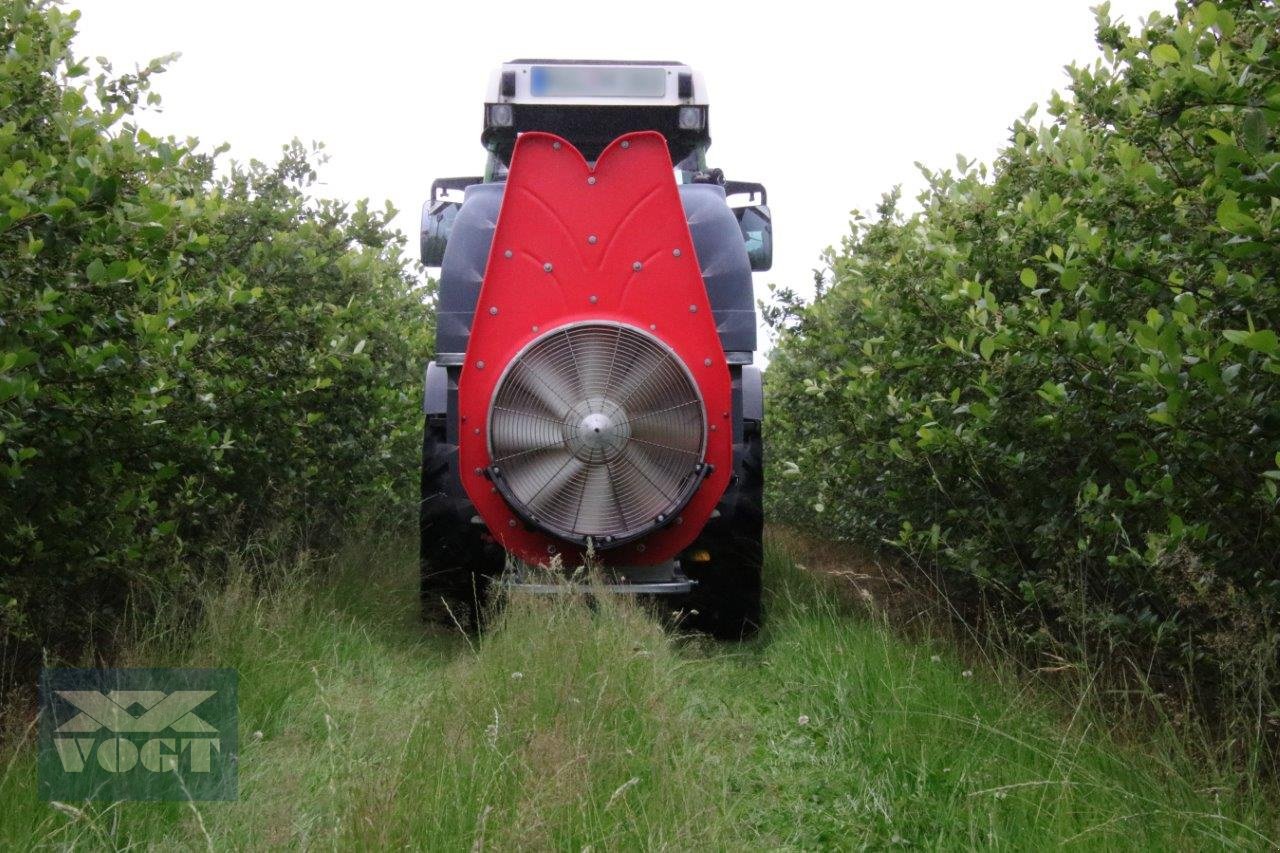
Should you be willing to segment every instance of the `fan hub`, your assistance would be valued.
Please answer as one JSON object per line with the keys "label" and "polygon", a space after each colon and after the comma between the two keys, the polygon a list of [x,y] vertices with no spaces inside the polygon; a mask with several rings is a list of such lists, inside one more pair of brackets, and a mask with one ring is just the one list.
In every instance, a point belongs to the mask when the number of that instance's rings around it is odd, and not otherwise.
{"label": "fan hub", "polygon": [[603,397],[594,397],[579,403],[570,410],[566,418],[564,436],[567,448],[579,459],[589,462],[601,462],[610,460],[622,451],[630,437],[630,430],[625,411],[615,403]]}
{"label": "fan hub", "polygon": [[584,418],[577,431],[578,440],[588,452],[603,451],[613,445],[621,436],[614,434],[614,422],[607,416],[603,414],[595,413]]}

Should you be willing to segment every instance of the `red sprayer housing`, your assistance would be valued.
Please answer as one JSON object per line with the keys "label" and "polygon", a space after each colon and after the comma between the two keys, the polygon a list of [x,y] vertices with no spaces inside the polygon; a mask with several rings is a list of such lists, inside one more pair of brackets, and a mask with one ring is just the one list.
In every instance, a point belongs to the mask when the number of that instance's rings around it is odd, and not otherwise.
{"label": "red sprayer housing", "polygon": [[694,541],[726,488],[732,465],[730,380],[663,138],[655,132],[625,134],[607,147],[593,168],[569,142],[551,134],[526,133],[517,142],[458,387],[460,422],[459,454],[465,489],[492,534],[507,550],[535,565],[564,548],[571,557],[586,543],[558,541],[508,505],[493,480],[504,476],[491,455],[487,424],[500,376],[530,342],[578,323],[615,323],[656,336],[687,367],[704,405],[699,415],[706,435],[704,458],[690,460],[691,475],[698,465],[711,466],[684,506],[673,507],[671,517],[641,538],[613,549],[604,541],[593,542],[605,562],[642,565],[669,560]]}

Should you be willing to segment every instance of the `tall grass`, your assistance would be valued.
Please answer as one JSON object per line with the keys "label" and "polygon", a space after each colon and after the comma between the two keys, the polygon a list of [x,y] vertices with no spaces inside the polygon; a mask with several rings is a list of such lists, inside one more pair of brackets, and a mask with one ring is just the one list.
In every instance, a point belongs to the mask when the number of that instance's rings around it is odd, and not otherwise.
{"label": "tall grass", "polygon": [[725,788],[706,775],[709,759],[720,749],[714,733],[693,728],[686,716],[679,654],[659,625],[625,600],[602,597],[590,603],[580,597],[556,599],[516,596],[508,602],[496,631],[444,669],[424,691],[432,691],[390,774],[355,799],[347,839],[366,845],[429,845],[451,850],[480,844],[498,849],[666,848],[693,849],[713,843],[725,805]]}
{"label": "tall grass", "polygon": [[491,631],[481,639],[423,629],[416,621],[415,562],[411,543],[370,540],[329,559],[245,559],[223,588],[207,590],[199,624],[153,624],[119,664],[232,666],[240,672],[240,799],[235,803],[48,805],[37,801],[30,743],[0,758],[0,847],[409,847],[433,849],[805,849],[905,845],[935,847],[1261,847],[1276,829],[1265,791],[1234,769],[1203,766],[1162,727],[1131,743],[1106,731],[1091,707],[1070,708],[1007,679],[1007,673],[972,665],[940,640],[904,640],[871,611],[847,604],[776,547],[769,554],[770,621],[760,640],[736,646],[677,636],[629,599],[512,597]]}
{"label": "tall grass", "polygon": [[758,805],[738,817],[762,844],[790,848],[889,846],[897,844],[943,848],[1004,847],[1038,849],[1051,845],[1115,848],[1274,847],[1275,817],[1266,786],[1234,767],[1210,766],[1168,726],[1157,726],[1130,740],[1130,729],[1114,733],[1089,702],[1067,705],[1018,679],[1012,666],[981,664],[942,638],[904,641],[874,604],[854,605],[796,566],[791,556],[775,549],[770,555],[772,606],[766,634],[752,653],[736,656],[717,651],[707,655],[705,676],[690,684],[725,716],[751,731],[752,760],[741,764],[744,799]]}

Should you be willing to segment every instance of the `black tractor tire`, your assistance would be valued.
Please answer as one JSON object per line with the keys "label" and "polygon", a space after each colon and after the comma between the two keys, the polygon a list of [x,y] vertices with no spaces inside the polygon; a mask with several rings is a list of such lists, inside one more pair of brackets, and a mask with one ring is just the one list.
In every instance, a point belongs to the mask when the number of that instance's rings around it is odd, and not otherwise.
{"label": "black tractor tire", "polygon": [[745,421],[743,443],[735,465],[735,477],[719,506],[719,516],[710,520],[703,532],[687,552],[706,551],[711,556],[708,562],[681,561],[684,573],[697,584],[684,599],[682,627],[706,633],[718,639],[741,640],[754,636],[763,625],[763,485],[763,445],[759,421]]}
{"label": "black tractor tire", "polygon": [[429,415],[426,419],[423,438],[420,516],[420,595],[423,621],[448,626],[460,626],[475,633],[481,629],[488,611],[492,581],[501,574],[505,560],[500,547],[487,538],[485,528],[470,522],[474,509],[460,493],[456,471],[457,445],[448,442],[446,417]]}

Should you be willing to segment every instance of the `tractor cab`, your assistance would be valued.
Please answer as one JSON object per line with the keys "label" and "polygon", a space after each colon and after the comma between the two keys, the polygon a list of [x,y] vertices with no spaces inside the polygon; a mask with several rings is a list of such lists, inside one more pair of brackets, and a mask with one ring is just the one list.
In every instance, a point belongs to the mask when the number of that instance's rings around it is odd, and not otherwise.
{"label": "tractor cab", "polygon": [[518,134],[529,131],[551,132],[571,142],[589,162],[594,162],[609,143],[626,133],[653,129],[665,137],[673,163],[690,172],[705,168],[705,153],[710,144],[707,100],[701,78],[689,66],[672,62],[614,62],[547,60],[518,60],[504,64],[491,81],[485,107],[482,142],[491,155],[491,165],[507,166]]}
{"label": "tractor cab", "polygon": [[655,130],[665,138],[678,183],[713,183],[724,187],[727,199],[737,218],[753,271],[770,270],[772,259],[772,226],[765,188],[758,183],[726,180],[720,170],[707,168],[706,152],[711,143],[708,99],[701,75],[684,63],[661,61],[628,61],[519,59],[504,63],[491,78],[486,96],[481,141],[488,153],[484,176],[437,179],[422,213],[421,258],[425,266],[438,267],[467,186],[505,181],[518,135],[532,131],[552,133],[570,142],[588,162],[594,162],[608,144],[626,133]]}

